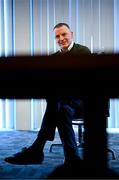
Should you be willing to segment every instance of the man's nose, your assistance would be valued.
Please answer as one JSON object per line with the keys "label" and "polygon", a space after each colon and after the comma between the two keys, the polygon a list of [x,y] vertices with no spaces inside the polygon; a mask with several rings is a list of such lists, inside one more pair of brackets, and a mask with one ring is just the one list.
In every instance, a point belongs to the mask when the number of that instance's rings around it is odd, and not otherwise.
{"label": "man's nose", "polygon": [[59,38],[60,41],[64,39],[63,35],[62,37],[61,35]]}

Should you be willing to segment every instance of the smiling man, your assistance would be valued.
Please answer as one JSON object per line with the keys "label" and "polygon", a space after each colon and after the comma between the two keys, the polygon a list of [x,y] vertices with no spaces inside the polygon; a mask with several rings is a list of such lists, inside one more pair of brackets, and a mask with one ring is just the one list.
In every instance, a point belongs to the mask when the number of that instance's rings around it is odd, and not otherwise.
{"label": "smiling man", "polygon": [[75,55],[86,54],[90,54],[90,51],[88,47],[78,44],[74,43],[73,40],[73,33],[70,29],[69,25],[65,23],[61,23],[57,24],[54,28],[55,38],[56,42],[60,49],[59,51],[54,54],[57,55],[58,55],[62,53],[66,53],[67,51],[68,55]]}
{"label": "smiling man", "polygon": [[[72,119],[76,117],[76,115],[82,116],[83,112],[83,103],[82,101],[78,99],[74,99],[70,97],[64,99],[59,97],[56,98],[52,97],[47,99],[46,98],[47,104],[47,105],[45,113],[42,122],[41,127],[36,139],[31,146],[27,148],[27,147],[23,148],[23,150],[10,157],[5,158],[5,161],[15,164],[41,164],[44,159],[44,154],[43,150],[45,145],[48,140],[50,141],[54,140],[56,127],[58,128],[59,134],[63,145],[64,153],[64,163],[67,164],[75,163],[80,160],[80,158],[74,132],[72,125]],[[66,55],[64,54],[71,55],[90,54],[90,50],[86,47],[78,44],[73,43],[73,33],[70,29],[68,25],[64,23],[60,23],[55,26],[53,30],[54,30],[56,42],[58,45],[60,49],[59,51],[53,54],[54,55]]]}

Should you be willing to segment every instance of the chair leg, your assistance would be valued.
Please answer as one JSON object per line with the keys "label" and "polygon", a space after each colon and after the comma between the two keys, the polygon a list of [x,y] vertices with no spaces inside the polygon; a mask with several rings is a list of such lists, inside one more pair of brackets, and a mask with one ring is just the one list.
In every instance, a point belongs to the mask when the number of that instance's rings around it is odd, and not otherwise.
{"label": "chair leg", "polygon": [[79,144],[78,147],[83,147],[83,125],[78,125],[78,140]]}
{"label": "chair leg", "polygon": [[[83,124],[75,124],[73,125],[78,125],[78,143],[80,143],[76,146],[80,147],[83,147],[84,143],[83,142]],[[49,147],[49,152],[52,152],[53,147],[56,146],[62,146],[62,144],[60,143],[58,144],[51,144],[50,149]]]}
{"label": "chair leg", "polygon": [[111,149],[107,148],[107,152],[110,152],[112,155],[112,159],[115,160],[116,160],[116,156],[114,151]]}
{"label": "chair leg", "polygon": [[52,152],[52,149],[54,144],[51,144],[49,151],[50,152]]}
{"label": "chair leg", "polygon": [[56,146],[62,146],[62,144],[60,143],[58,144],[51,144],[49,151],[50,152],[52,152],[53,147]]}

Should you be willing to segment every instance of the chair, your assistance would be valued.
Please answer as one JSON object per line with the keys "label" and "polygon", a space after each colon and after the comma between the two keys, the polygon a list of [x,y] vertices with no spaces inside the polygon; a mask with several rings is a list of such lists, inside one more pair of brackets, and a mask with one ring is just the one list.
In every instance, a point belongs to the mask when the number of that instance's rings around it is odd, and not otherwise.
{"label": "chair", "polygon": [[[78,126],[78,139],[77,146],[81,148],[85,147],[84,146],[84,132],[83,134],[84,128],[84,119],[82,118],[77,118],[72,120],[72,125],[74,125]],[[114,151],[112,149],[108,148],[107,147],[107,152],[111,153],[112,155],[112,159],[115,160],[116,160],[116,156]],[[52,152],[53,147],[56,146],[62,146],[62,144],[60,143],[55,143],[51,144],[49,151],[50,152]]]}
{"label": "chair", "polygon": [[[74,125],[78,126],[78,139],[77,146],[79,147],[83,147],[83,142],[84,144],[83,137],[83,133],[84,123],[84,119],[82,118],[77,118],[72,120],[72,125]],[[55,143],[51,144],[49,151],[50,152],[52,152],[53,147],[56,146],[62,146],[62,144],[60,143]]]}
{"label": "chair", "polygon": [[72,125],[74,125],[78,126],[78,142],[77,143],[78,147],[83,147],[84,143],[84,138],[83,134],[84,126],[84,119],[82,118],[76,118],[78,119],[73,119],[72,121]]}

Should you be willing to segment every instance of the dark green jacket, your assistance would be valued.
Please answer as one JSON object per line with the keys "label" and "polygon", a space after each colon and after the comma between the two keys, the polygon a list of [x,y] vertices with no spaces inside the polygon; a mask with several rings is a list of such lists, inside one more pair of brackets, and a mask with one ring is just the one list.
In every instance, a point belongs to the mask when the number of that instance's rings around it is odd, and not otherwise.
{"label": "dark green jacket", "polygon": [[[73,98],[68,96],[68,99],[67,97],[63,98],[59,98],[59,96],[57,102],[59,107],[62,106],[68,105],[69,106],[73,109],[71,110],[74,110],[76,115],[74,115],[78,117],[82,117],[84,116],[83,101],[79,99]],[[72,55],[71,56],[77,55],[75,56],[80,55],[87,54],[91,54],[91,53],[88,47],[78,44],[74,43],[74,44],[70,51],[64,53],[60,51],[58,51],[50,56],[60,56],[60,55],[68,56]],[[52,99],[51,101],[53,101]]]}
{"label": "dark green jacket", "polygon": [[[77,55],[86,54],[90,54],[91,52],[88,47],[78,44],[74,43],[74,44],[71,50],[65,53],[65,54],[66,55]],[[62,51],[58,51],[52,55],[60,55],[64,54],[64,53],[60,52]]]}

